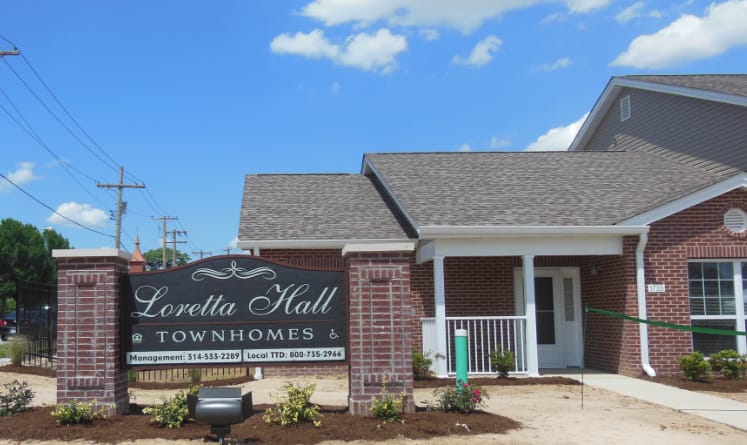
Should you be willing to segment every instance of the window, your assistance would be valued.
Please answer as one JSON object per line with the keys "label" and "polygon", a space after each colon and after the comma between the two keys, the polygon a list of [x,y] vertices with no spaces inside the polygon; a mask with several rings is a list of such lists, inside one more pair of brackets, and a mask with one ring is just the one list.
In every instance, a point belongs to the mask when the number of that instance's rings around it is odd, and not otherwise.
{"label": "window", "polygon": [[[692,261],[688,263],[689,299],[692,326],[745,331],[745,313],[747,313],[747,260],[739,261]],[[736,349],[743,355],[747,349],[744,337],[693,333],[693,350],[700,351],[707,355],[725,349]]]}
{"label": "window", "polygon": [[620,104],[620,112],[621,122],[625,121],[631,117],[631,103],[630,96],[628,95],[621,99]]}

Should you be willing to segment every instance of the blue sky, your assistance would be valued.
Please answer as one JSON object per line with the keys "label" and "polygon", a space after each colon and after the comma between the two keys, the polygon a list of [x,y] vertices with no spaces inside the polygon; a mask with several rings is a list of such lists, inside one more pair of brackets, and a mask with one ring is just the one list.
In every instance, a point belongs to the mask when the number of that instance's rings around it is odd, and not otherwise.
{"label": "blue sky", "polygon": [[[0,0],[0,50],[20,49],[22,55],[0,58],[0,171],[24,190],[19,190],[0,177],[0,218],[10,217],[40,227],[54,227],[77,248],[113,247],[114,225],[109,213],[116,208],[116,192],[95,186],[118,181],[117,165],[125,166],[126,183],[143,182],[147,189],[125,189],[123,248],[132,252],[138,234],[143,250],[161,247],[161,223],[153,217],[178,216],[167,228],[188,232],[179,248],[197,259],[199,250],[220,254],[236,240],[244,175],[259,173],[357,173],[365,152],[565,149],[611,76],[638,74],[744,73],[747,63],[747,0],[700,1],[524,0],[396,0],[208,1]],[[84,230],[59,217],[40,202],[89,228]]]}

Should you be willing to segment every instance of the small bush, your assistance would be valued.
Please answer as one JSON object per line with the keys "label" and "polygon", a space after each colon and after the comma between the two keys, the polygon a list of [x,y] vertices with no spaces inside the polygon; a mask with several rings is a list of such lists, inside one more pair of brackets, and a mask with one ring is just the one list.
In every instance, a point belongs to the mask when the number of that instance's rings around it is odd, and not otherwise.
{"label": "small bush", "polygon": [[711,370],[711,366],[709,362],[705,360],[704,356],[701,352],[695,351],[688,355],[680,357],[679,362],[680,362],[680,366],[686,378],[691,381],[704,382],[710,378]]}
{"label": "small bush", "polygon": [[25,336],[16,336],[11,339],[10,344],[10,353],[11,363],[15,366],[22,366],[23,360],[27,352],[28,346]]}
{"label": "small bush", "polygon": [[201,381],[202,373],[200,369],[198,368],[193,368],[189,370],[189,372],[190,382],[194,384],[198,383]]}
{"label": "small bush", "polygon": [[[179,391],[173,398],[163,398],[162,403],[154,406],[143,409],[143,413],[152,415],[151,423],[157,424],[162,427],[174,428],[178,428],[184,425],[189,419],[189,413],[186,395],[183,391]],[[195,385],[190,388],[189,393],[195,395],[199,392],[199,386]]]}
{"label": "small bush", "polygon": [[319,411],[319,407],[315,404],[310,403],[310,399],[315,390],[315,384],[301,385],[296,385],[290,382],[280,387],[280,392],[285,393],[282,397],[278,394],[273,394],[272,398],[276,403],[275,408],[268,408],[263,415],[263,420],[267,423],[276,423],[282,426],[288,426],[306,422],[312,422],[314,426],[319,427],[321,424],[321,415]]}
{"label": "small bush", "polygon": [[30,388],[27,382],[19,382],[17,379],[11,382],[3,385],[6,391],[5,393],[0,393],[0,416],[9,416],[23,411],[27,409],[34,397],[34,393]]}
{"label": "small bush", "polygon": [[513,352],[509,350],[506,351],[503,350],[499,351],[495,351],[491,352],[489,356],[491,365],[499,374],[500,377],[508,377],[509,372],[515,370],[515,356]]}
{"label": "small bush", "polygon": [[484,403],[483,398],[488,398],[488,394],[476,385],[473,385],[459,381],[456,388],[440,388],[434,391],[434,395],[438,401],[439,405],[438,408],[445,412],[454,412],[471,413],[480,408]]}
{"label": "small bush", "polygon": [[413,349],[412,363],[413,361],[413,377],[417,380],[421,380],[429,378],[433,376],[433,372],[430,369],[433,363],[433,360],[436,360],[445,358],[442,354],[422,353]]}
{"label": "small bush", "polygon": [[386,377],[382,383],[382,388],[380,396],[377,398],[376,396],[372,397],[373,406],[370,409],[374,417],[382,419],[387,423],[399,422],[404,424],[404,411],[407,395],[403,392],[396,396],[386,392],[388,380]]}
{"label": "small bush", "polygon": [[133,383],[137,381],[138,373],[136,370],[132,369],[129,369],[127,373],[129,383]]}
{"label": "small bush", "polygon": [[103,410],[95,411],[96,400],[87,403],[75,401],[65,404],[56,405],[55,409],[52,413],[52,416],[56,418],[57,423],[63,425],[67,426],[75,424],[87,424],[97,419],[105,419],[106,417],[103,412]]}
{"label": "small bush", "polygon": [[729,349],[727,350],[723,350],[713,354],[710,357],[710,363],[712,370],[721,373],[723,376],[733,380],[737,380],[743,378],[745,375],[745,371],[747,368],[747,359],[745,356],[741,356],[737,351]]}

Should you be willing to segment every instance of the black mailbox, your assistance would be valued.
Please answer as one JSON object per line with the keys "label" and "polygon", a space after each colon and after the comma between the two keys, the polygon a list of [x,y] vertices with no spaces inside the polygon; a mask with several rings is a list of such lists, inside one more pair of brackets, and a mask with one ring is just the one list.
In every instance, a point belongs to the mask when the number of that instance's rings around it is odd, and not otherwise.
{"label": "black mailbox", "polygon": [[218,435],[218,441],[222,444],[225,436],[231,431],[230,425],[240,423],[253,414],[252,392],[241,395],[241,389],[237,387],[211,387],[200,388],[198,396],[188,395],[188,403],[189,415],[197,422],[210,425],[212,432]]}

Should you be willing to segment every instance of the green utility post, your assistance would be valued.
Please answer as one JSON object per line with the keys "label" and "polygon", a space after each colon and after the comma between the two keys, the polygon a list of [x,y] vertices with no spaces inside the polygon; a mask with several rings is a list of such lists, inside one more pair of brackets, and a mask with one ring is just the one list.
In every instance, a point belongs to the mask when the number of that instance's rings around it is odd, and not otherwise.
{"label": "green utility post", "polygon": [[456,369],[456,376],[457,388],[459,388],[459,383],[463,384],[468,383],[468,348],[467,343],[468,335],[468,331],[464,329],[457,329],[455,336],[455,347]]}

